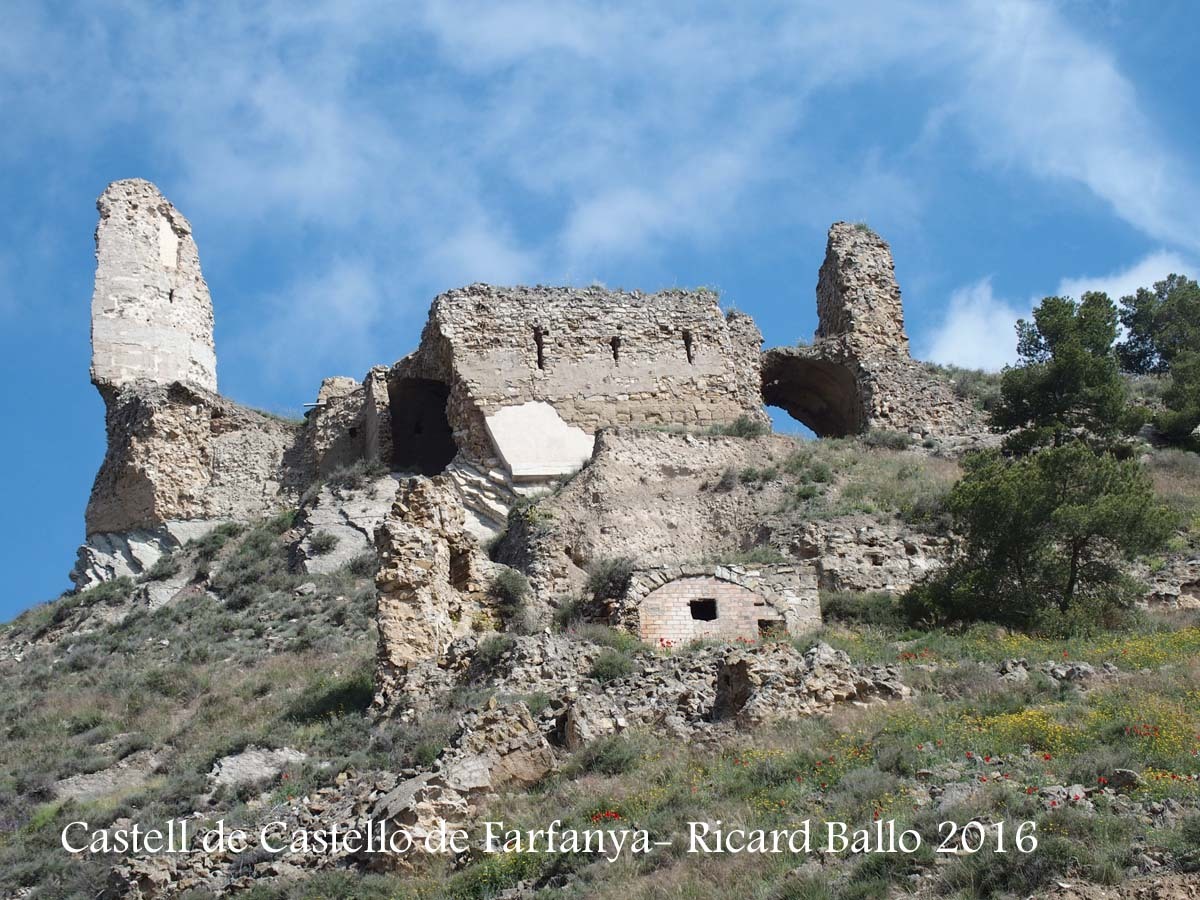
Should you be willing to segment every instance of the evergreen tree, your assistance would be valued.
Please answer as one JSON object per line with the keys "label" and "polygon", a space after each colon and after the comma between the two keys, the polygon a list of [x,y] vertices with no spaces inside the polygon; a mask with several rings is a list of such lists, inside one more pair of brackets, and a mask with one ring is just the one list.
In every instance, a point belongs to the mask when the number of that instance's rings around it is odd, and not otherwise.
{"label": "evergreen tree", "polygon": [[1024,452],[1041,445],[1059,446],[1078,436],[1109,443],[1121,433],[1133,433],[1143,423],[1145,415],[1129,408],[1129,389],[1120,375],[1113,347],[1117,334],[1117,309],[1105,293],[1088,292],[1077,302],[1065,297],[1046,297],[1033,312],[1033,321],[1020,320],[1017,325],[1019,365],[1005,369],[1001,381],[1001,396],[990,417],[995,429],[1011,432],[1005,444],[1013,452]]}
{"label": "evergreen tree", "polygon": [[965,476],[953,487],[947,503],[957,532],[963,536],[960,558],[939,575],[911,589],[902,600],[906,612],[912,620],[937,622],[987,620],[1015,627],[1065,633],[1082,625],[1112,624],[1115,617],[1131,606],[1139,587],[1123,574],[1122,563],[1162,548],[1176,526],[1176,516],[1156,498],[1149,476],[1140,463],[1095,452],[1080,441],[1013,459],[994,451],[968,457]]}

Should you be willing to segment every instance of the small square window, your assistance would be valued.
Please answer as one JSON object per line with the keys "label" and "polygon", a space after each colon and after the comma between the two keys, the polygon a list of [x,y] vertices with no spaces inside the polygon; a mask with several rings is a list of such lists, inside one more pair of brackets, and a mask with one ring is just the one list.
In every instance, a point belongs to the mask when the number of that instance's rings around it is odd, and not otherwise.
{"label": "small square window", "polygon": [[698,599],[696,600],[688,601],[692,620],[705,621],[711,621],[716,620],[718,616],[717,609],[717,603],[715,599]]}

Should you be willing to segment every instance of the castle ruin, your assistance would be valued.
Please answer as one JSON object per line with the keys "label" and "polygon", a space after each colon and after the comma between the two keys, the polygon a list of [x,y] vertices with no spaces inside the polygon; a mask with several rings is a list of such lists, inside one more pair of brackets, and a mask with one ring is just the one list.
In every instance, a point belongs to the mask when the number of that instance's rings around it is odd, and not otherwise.
{"label": "castle ruin", "polygon": [[222,521],[243,520],[296,504],[305,487],[359,460],[377,461],[397,473],[446,476],[461,496],[469,530],[479,538],[501,531],[515,498],[575,472],[592,457],[598,432],[615,426],[706,429],[746,419],[766,424],[764,404],[780,406],[820,435],[845,435],[881,427],[937,435],[977,431],[975,412],[910,357],[890,249],[866,227],[835,223],[816,290],[820,325],[814,344],[761,351],[762,337],[749,315],[722,311],[712,291],[621,292],[599,288],[466,286],[435,298],[417,349],[390,365],[373,366],[363,378],[326,378],[302,424],[242,407],[217,393],[212,304],[188,222],[149,181],[129,180],[110,184],[98,200],[92,377],[106,404],[108,447],[87,508],[87,539],[72,578],[81,586],[147,569],[160,554]]}

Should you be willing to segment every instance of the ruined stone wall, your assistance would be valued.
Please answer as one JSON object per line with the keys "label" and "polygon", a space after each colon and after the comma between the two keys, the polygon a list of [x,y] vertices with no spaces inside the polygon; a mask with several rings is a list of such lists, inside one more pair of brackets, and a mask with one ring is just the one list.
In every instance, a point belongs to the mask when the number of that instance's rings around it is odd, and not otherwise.
{"label": "ruined stone wall", "polygon": [[837,340],[855,351],[856,356],[886,355],[909,356],[909,342],[905,332],[900,289],[896,280],[892,255],[888,244],[866,225],[837,222],[829,230],[826,256],[819,272],[817,290],[818,329],[815,338]]}
{"label": "ruined stone wall", "polygon": [[300,426],[237,405],[214,394],[178,383],[169,386],[137,381],[112,392],[107,407],[108,449],[92,490],[85,517],[88,535],[151,527],[175,520],[245,519],[268,513],[296,500],[304,472],[294,454]]}
{"label": "ruined stone wall", "polygon": [[390,514],[375,531],[375,544],[380,560],[376,578],[378,641],[375,707],[389,712],[405,704],[403,687],[408,669],[414,663],[439,656],[453,639],[471,633],[475,616],[483,611],[493,567],[465,527],[465,514],[450,479],[438,476],[431,478],[411,478],[400,485]]}
{"label": "ruined stone wall", "polygon": [[111,183],[96,202],[100,217],[95,236],[97,265],[92,303],[92,381],[103,389],[143,379],[163,384],[180,381],[215,393],[217,386],[211,299],[200,266],[190,224],[150,181],[132,179]]}
{"label": "ruined stone wall", "polygon": [[782,408],[822,436],[843,436],[875,428],[929,435],[964,434],[985,430],[979,414],[969,403],[956,396],[950,385],[932,375],[911,358],[904,326],[901,296],[888,243],[865,226],[839,222],[830,227],[826,255],[819,273],[817,292],[819,326],[812,346],[772,348],[762,359],[762,391],[765,402]]}
{"label": "ruined stone wall", "polygon": [[762,337],[748,316],[723,316],[714,294],[704,291],[667,291],[651,295],[593,288],[500,288],[479,284],[442,294],[434,302],[419,352],[397,365],[395,376],[437,378],[451,387],[448,408],[457,443],[479,460],[495,454],[482,421],[503,408],[530,402],[548,403],[566,423],[590,433],[605,425],[640,424],[708,425],[733,421],[744,414],[763,421],[757,361]]}

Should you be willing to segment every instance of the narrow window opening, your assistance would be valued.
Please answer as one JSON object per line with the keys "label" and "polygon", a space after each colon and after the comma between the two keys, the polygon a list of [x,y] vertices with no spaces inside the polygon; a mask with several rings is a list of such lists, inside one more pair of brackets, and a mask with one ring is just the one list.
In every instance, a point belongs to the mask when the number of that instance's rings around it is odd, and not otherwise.
{"label": "narrow window opening", "polygon": [[619,363],[619,354],[621,342],[620,336],[614,336],[610,342],[614,363]]}
{"label": "narrow window opening", "polygon": [[713,621],[718,618],[717,607],[717,601],[714,599],[697,599],[689,602],[690,613],[693,620],[702,621]]}
{"label": "narrow window opening", "polygon": [[174,299],[175,295],[175,288],[170,288],[168,296],[168,302],[173,304]]}
{"label": "narrow window opening", "polygon": [[686,354],[689,364],[694,363],[693,352],[693,341],[691,331],[684,330],[683,333],[683,341]]}
{"label": "narrow window opening", "polygon": [[544,333],[541,327],[539,326],[534,328],[534,338],[536,349],[536,359],[538,370],[544,369]]}

